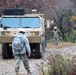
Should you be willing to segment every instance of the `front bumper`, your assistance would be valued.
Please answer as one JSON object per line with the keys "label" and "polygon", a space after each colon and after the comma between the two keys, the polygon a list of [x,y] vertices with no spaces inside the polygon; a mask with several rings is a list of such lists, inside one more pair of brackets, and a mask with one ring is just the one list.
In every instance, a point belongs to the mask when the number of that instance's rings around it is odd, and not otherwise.
{"label": "front bumper", "polygon": [[[29,38],[29,43],[41,43],[42,41],[42,36],[27,36],[28,40]],[[0,43],[12,43],[12,41],[15,36],[0,36]]]}

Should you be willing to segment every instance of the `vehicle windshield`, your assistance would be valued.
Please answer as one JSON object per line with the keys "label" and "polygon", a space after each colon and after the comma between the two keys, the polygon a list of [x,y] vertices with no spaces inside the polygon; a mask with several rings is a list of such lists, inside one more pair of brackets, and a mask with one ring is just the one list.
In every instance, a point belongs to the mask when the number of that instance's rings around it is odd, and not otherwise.
{"label": "vehicle windshield", "polygon": [[39,28],[40,26],[40,18],[22,18],[22,27],[28,27],[35,28]]}
{"label": "vehicle windshield", "polygon": [[25,28],[39,28],[40,26],[40,18],[35,17],[27,18],[23,17],[25,18],[20,18],[16,17],[18,18],[15,18],[11,17],[13,18],[9,17],[7,18],[5,17],[3,18],[2,18],[1,22],[3,26],[6,26],[14,28],[22,27]]}
{"label": "vehicle windshield", "polygon": [[1,22],[3,26],[14,27],[19,27],[20,23],[19,20],[20,22],[20,18],[8,18],[4,17],[4,19],[3,17]]}

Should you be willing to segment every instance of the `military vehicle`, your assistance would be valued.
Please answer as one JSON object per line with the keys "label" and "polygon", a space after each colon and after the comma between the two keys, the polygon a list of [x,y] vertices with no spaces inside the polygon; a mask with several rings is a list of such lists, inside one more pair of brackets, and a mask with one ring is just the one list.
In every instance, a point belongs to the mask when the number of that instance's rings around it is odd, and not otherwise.
{"label": "military vehicle", "polygon": [[3,10],[3,14],[0,19],[0,42],[2,45],[2,55],[3,59],[7,59],[11,58],[13,54],[12,53],[12,48],[11,46],[13,38],[18,35],[19,30],[21,29],[25,29],[25,35],[28,37],[31,49],[31,51],[35,56],[35,58],[42,58],[44,54],[45,50],[45,32],[44,21],[43,14],[39,14],[34,11],[34,13],[29,14],[25,14],[24,9],[20,8],[15,8],[17,9],[11,8],[13,9],[5,9]]}

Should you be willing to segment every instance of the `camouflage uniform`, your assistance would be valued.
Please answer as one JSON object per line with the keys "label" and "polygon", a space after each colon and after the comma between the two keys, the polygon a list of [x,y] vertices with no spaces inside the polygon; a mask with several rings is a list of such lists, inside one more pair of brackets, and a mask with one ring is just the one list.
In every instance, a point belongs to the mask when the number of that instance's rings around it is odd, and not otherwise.
{"label": "camouflage uniform", "polygon": [[53,31],[53,35],[54,45],[57,46],[58,46],[59,37],[58,34],[59,30],[56,28],[55,30],[55,27]]}
{"label": "camouflage uniform", "polygon": [[15,68],[15,72],[19,72],[20,65],[20,61],[21,59],[24,65],[25,69],[27,69],[28,72],[30,69],[27,56],[25,55],[27,54],[21,54],[19,55],[14,55],[15,59],[15,65],[16,63]]}
{"label": "camouflage uniform", "polygon": [[28,62],[28,58],[26,54],[26,52],[31,53],[30,49],[29,42],[26,36],[23,35],[25,34],[19,33],[18,37],[22,37],[24,44],[25,42],[23,49],[21,51],[15,50],[14,50],[12,46],[12,51],[14,55],[15,61],[16,62],[15,65],[15,72],[19,72],[20,65],[20,61],[21,59],[23,63],[26,70],[29,71],[30,71],[29,63]]}

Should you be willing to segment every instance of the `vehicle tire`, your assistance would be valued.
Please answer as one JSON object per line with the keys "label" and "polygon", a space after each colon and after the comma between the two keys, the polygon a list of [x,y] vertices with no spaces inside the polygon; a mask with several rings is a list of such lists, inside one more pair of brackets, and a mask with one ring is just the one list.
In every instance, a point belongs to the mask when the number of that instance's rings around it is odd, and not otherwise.
{"label": "vehicle tire", "polygon": [[3,43],[2,46],[2,58],[4,59],[8,59],[9,57],[8,53],[10,52],[8,52],[9,46],[9,44],[5,43]]}
{"label": "vehicle tire", "polygon": [[12,58],[13,55],[12,50],[12,46],[9,46],[8,53],[9,58]]}
{"label": "vehicle tire", "polygon": [[2,46],[2,57],[3,59],[7,59],[12,58],[13,53],[12,52],[12,47],[8,45],[10,44],[8,43],[3,43]]}
{"label": "vehicle tire", "polygon": [[36,59],[41,58],[40,46],[39,42],[38,44],[37,42],[35,45],[35,58],[38,58]]}

